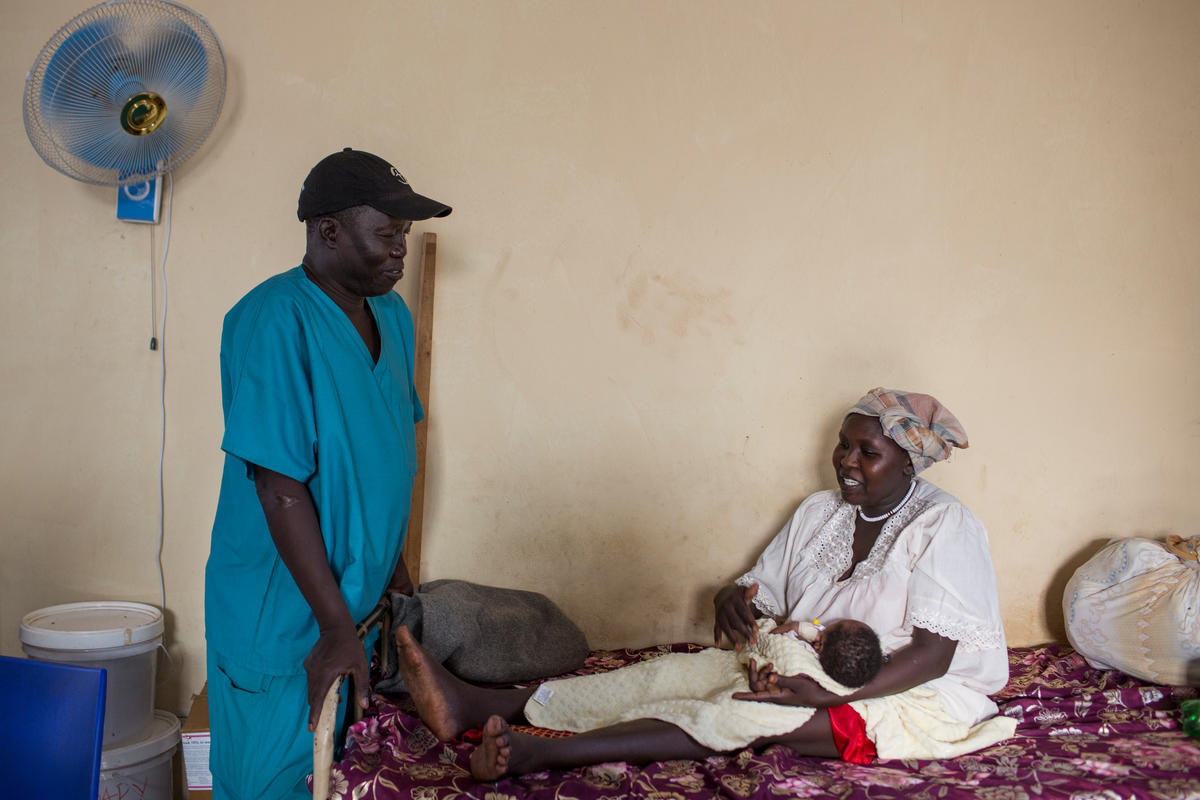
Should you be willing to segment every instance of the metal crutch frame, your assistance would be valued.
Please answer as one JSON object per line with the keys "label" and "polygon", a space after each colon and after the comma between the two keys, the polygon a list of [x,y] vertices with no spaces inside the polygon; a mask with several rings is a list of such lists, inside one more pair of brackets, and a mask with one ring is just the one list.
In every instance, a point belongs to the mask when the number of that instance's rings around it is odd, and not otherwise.
{"label": "metal crutch frame", "polygon": [[[338,705],[340,701],[340,690],[347,676],[339,675],[327,691],[313,736],[313,800],[327,800],[329,795],[330,778],[335,742]],[[390,652],[383,639],[391,627],[391,606],[389,598],[385,596],[374,609],[355,629],[361,642],[375,625],[380,625],[379,649],[382,674],[389,673]],[[354,721],[361,719],[363,710],[351,699],[350,703]],[[351,698],[356,687],[351,685]]]}

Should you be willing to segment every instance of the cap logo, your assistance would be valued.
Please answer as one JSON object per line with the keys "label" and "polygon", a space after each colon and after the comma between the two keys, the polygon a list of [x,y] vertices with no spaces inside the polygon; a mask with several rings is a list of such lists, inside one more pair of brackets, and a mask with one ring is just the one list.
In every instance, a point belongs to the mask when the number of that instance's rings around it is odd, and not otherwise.
{"label": "cap logo", "polygon": [[400,173],[398,169],[393,166],[390,170],[391,175],[395,178],[402,183],[406,184],[408,183],[404,176]]}

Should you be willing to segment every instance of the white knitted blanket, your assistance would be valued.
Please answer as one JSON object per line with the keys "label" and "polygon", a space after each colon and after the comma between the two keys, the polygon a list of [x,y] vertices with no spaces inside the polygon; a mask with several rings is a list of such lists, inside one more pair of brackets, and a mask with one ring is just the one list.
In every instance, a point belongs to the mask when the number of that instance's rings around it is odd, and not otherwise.
{"label": "white knitted blanket", "polygon": [[785,635],[764,633],[740,652],[711,648],[697,653],[671,654],[609,672],[548,682],[525,706],[525,715],[531,724],[552,729],[581,732],[635,719],[659,719],[680,727],[699,743],[716,751],[738,750],[763,737],[783,735],[803,725],[814,714],[814,709],[732,699],[732,693],[749,690],[746,665],[751,657],[759,664],[772,663],[780,675],[808,674],[829,691],[845,695],[852,691],[829,678],[822,669],[811,645]]}

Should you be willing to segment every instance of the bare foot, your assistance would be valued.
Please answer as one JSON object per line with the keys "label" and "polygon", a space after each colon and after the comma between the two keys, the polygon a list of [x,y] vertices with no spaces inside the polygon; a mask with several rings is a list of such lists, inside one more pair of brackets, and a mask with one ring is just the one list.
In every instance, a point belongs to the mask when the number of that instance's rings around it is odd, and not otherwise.
{"label": "bare foot", "polygon": [[453,740],[476,723],[466,712],[467,705],[461,695],[464,685],[420,647],[406,626],[398,626],[395,636],[398,654],[398,666],[407,689],[414,700],[419,717],[440,741]]}
{"label": "bare foot", "polygon": [[482,741],[470,755],[470,768],[472,775],[477,781],[488,782],[497,780],[508,773],[509,757],[511,753],[510,730],[508,725],[499,715],[492,715],[486,722],[482,730]]}

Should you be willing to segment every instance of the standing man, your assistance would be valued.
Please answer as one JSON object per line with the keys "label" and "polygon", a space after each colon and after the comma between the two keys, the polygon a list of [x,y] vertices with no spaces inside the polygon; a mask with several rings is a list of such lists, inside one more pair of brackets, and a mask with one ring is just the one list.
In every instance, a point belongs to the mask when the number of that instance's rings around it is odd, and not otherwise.
{"label": "standing man", "polygon": [[402,275],[412,221],[449,215],[451,207],[415,193],[400,172],[378,156],[348,148],[323,159],[308,173],[299,196],[298,217],[306,224],[307,244],[303,264],[257,285],[226,315],[220,344],[225,463],[206,574],[205,620],[212,748],[210,758],[215,800],[263,800],[310,796],[304,781],[312,766],[312,736],[325,692],[338,675],[353,675],[360,706],[366,706],[368,664],[354,627],[387,592],[413,592],[401,551],[408,523],[416,458],[414,425],[425,416],[413,384],[414,336],[411,314],[393,288]]}

